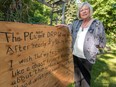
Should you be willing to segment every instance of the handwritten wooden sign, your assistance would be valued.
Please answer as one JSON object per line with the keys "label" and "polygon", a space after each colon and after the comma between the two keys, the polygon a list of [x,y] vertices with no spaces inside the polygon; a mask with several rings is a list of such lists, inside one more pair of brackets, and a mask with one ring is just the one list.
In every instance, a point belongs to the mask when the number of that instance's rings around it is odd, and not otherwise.
{"label": "handwritten wooden sign", "polygon": [[24,24],[22,23],[4,22],[0,22],[0,87],[67,87],[72,81],[73,83],[73,61],[71,53],[71,39],[69,31],[66,29],[57,29],[56,27],[43,25]]}

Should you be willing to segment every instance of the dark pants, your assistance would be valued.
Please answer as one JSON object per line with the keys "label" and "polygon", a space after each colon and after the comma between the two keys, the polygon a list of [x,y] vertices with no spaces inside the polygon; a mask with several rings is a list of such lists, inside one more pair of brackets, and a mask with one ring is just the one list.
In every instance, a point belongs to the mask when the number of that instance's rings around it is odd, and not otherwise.
{"label": "dark pants", "polygon": [[[74,85],[76,86],[74,87],[90,87],[91,73],[92,65],[88,60],[81,58],[77,57],[73,55],[74,63],[74,70],[75,78],[74,76],[75,80],[75,84],[76,84],[79,85],[81,85],[79,86]],[[85,82],[90,86],[81,86],[82,85],[84,84],[82,82],[84,81],[85,79]]]}

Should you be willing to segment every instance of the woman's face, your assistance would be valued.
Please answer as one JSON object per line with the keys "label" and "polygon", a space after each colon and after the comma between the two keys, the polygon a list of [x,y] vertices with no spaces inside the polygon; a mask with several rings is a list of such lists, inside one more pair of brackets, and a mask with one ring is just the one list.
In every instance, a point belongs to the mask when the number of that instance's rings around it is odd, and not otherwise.
{"label": "woman's face", "polygon": [[80,10],[80,17],[82,20],[86,19],[90,17],[90,10],[88,6],[84,5]]}

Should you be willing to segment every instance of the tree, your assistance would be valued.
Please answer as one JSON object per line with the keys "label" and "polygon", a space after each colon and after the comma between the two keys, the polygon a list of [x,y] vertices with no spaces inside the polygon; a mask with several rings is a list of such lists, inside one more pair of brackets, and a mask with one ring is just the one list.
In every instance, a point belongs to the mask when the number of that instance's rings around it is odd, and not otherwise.
{"label": "tree", "polygon": [[75,0],[69,0],[69,1],[66,5],[65,19],[65,23],[68,24],[72,22],[73,20],[77,18],[77,14],[76,16],[77,10],[77,6],[75,2]]}
{"label": "tree", "polygon": [[50,8],[46,6],[41,3],[39,3],[39,2],[35,0],[34,2],[33,0],[33,5],[31,7],[29,11],[29,19],[30,23],[34,23],[45,24],[50,24],[50,15],[51,9]]}
{"label": "tree", "polygon": [[35,23],[46,23],[46,24],[48,23],[50,19],[49,20],[50,13],[50,9],[37,1],[38,0],[0,0],[0,20],[5,21],[15,21],[20,22]]}
{"label": "tree", "polygon": [[109,31],[112,32],[116,32],[116,4],[115,0],[88,0],[88,2],[90,2],[92,4],[94,11],[93,17],[102,21],[105,27],[107,33],[109,33]]}

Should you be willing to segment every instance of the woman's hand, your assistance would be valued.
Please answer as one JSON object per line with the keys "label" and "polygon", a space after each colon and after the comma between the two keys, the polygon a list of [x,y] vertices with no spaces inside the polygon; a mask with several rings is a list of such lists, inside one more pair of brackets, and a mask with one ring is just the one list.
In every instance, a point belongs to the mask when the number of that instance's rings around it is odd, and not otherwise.
{"label": "woman's hand", "polygon": [[64,24],[59,24],[55,26],[60,29],[61,28],[68,28],[68,25]]}

